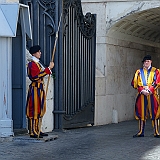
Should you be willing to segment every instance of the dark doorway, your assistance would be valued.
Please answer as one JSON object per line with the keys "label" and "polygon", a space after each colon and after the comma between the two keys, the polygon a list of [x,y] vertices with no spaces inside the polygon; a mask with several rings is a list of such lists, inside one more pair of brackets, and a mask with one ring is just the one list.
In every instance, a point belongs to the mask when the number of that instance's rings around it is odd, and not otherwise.
{"label": "dark doorway", "polygon": [[12,38],[12,113],[13,125],[13,129],[21,129],[25,127],[25,92],[26,94],[25,80],[24,71],[25,73],[24,66],[25,61],[24,63],[25,56],[23,52],[23,47],[22,42],[23,44],[22,36],[22,32],[20,23],[18,23],[17,28],[17,33],[15,38]]}

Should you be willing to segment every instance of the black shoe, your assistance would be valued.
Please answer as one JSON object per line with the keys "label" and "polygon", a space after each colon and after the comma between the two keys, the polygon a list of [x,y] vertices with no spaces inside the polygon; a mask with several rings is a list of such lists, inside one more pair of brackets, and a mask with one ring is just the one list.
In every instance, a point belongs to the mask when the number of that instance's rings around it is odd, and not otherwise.
{"label": "black shoe", "polygon": [[154,135],[155,138],[160,138],[160,135]]}
{"label": "black shoe", "polygon": [[132,138],[143,137],[144,137],[144,134],[137,134],[132,136],[134,137]]}
{"label": "black shoe", "polygon": [[43,137],[42,135],[39,135],[40,136],[38,137],[38,135],[34,135],[30,135],[31,138],[44,138]]}
{"label": "black shoe", "polygon": [[48,136],[48,134],[41,132],[40,131],[40,135],[43,136]]}

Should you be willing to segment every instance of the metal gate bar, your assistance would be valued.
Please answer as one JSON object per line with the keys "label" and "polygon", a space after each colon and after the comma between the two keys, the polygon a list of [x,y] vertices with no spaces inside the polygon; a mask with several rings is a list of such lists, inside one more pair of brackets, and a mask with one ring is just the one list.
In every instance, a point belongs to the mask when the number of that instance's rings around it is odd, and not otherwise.
{"label": "metal gate bar", "polygon": [[[83,16],[81,6],[80,0],[70,1],[68,3],[64,0],[64,7],[65,11],[64,20],[64,31],[63,42],[64,56],[63,60],[64,68],[64,79],[63,83],[64,89],[63,88],[64,104],[64,109],[65,111],[63,125],[64,128],[68,128],[75,127],[88,124],[90,123],[94,123],[94,117],[95,85],[95,47],[96,43],[95,39],[96,35],[96,20],[95,15],[88,13],[86,17]],[[86,117],[88,113],[88,118]],[[87,113],[86,112],[87,109]]]}

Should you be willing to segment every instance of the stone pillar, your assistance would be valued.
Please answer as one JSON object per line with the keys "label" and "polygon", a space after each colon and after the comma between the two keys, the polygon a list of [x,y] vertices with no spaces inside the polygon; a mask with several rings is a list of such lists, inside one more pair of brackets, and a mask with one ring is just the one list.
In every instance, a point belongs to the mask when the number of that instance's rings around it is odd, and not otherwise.
{"label": "stone pillar", "polygon": [[0,136],[1,138],[5,137],[9,137],[13,135],[13,130],[12,111],[12,39],[10,38],[4,38],[0,37],[0,62],[1,66],[0,71],[1,78],[0,79],[0,89],[1,87],[0,96]]}

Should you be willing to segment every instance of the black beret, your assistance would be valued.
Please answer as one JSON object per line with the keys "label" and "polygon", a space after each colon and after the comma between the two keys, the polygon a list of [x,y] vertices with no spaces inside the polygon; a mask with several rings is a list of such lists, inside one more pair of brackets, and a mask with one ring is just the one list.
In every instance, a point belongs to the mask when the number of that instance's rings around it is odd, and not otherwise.
{"label": "black beret", "polygon": [[29,48],[31,49],[29,50],[30,54],[33,54],[39,51],[41,48],[39,45],[35,45]]}
{"label": "black beret", "polygon": [[145,62],[147,60],[151,60],[151,56],[150,55],[146,55],[143,59],[142,62]]}

